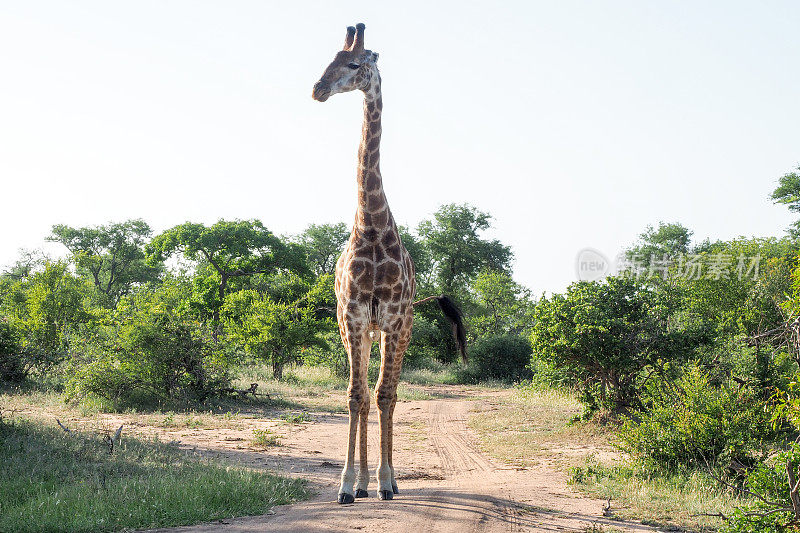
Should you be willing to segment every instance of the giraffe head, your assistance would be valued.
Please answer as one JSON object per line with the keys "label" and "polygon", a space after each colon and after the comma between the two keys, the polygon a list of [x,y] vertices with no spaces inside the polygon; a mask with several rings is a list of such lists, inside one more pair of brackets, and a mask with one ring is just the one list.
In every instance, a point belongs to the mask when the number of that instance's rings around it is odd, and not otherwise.
{"label": "giraffe head", "polygon": [[367,89],[373,76],[378,76],[377,65],[378,54],[369,50],[364,50],[364,23],[359,23],[354,27],[348,26],[343,50],[337,52],[335,57],[326,69],[320,79],[313,87],[312,98],[323,103],[333,94],[352,91],[358,89],[363,90]]}

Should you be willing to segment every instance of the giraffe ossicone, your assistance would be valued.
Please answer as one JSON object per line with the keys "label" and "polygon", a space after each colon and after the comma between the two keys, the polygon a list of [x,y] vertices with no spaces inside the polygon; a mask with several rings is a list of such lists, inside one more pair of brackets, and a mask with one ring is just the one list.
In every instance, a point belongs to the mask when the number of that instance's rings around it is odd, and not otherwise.
{"label": "giraffe ossicone", "polygon": [[[352,503],[358,497],[366,497],[370,477],[367,462],[367,424],[370,407],[367,371],[373,337],[380,335],[381,366],[376,386],[376,400],[380,425],[380,453],[377,470],[378,494],[381,499],[392,499],[398,492],[392,458],[393,414],[397,399],[396,393],[403,357],[411,338],[416,287],[414,265],[410,255],[404,246],[384,193],[379,161],[382,110],[381,79],[377,66],[378,54],[364,48],[364,23],[347,28],[344,44],[313,88],[312,97],[321,102],[338,93],[360,90],[364,93],[364,115],[361,141],[358,152],[357,182],[358,186],[356,214],[352,234],[336,265],[335,288],[339,329],[350,362],[350,377],[348,391],[349,430],[348,444],[338,497],[338,503]],[[418,302],[436,299],[453,325],[457,344],[464,358],[464,333],[460,312],[449,298],[441,296]],[[355,449],[358,436],[359,470],[355,471]]]}

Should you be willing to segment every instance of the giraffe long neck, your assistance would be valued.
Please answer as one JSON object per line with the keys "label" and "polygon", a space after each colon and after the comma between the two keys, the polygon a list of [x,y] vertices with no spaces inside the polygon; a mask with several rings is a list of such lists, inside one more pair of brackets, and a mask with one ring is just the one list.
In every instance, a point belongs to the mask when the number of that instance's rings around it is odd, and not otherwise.
{"label": "giraffe long neck", "polygon": [[358,183],[358,204],[355,223],[357,228],[363,231],[374,230],[379,232],[389,224],[390,220],[388,205],[384,192],[379,164],[380,152],[382,101],[380,77],[376,70],[371,77],[369,86],[364,89],[365,96],[364,103],[364,114],[361,143],[359,148],[357,177]]}

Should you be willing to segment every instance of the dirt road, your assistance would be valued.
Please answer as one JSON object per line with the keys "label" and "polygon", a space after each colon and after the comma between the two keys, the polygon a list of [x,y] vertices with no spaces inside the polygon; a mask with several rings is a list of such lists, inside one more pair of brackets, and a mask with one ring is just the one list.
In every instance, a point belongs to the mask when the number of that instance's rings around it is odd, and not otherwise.
{"label": "dirt road", "polygon": [[[395,462],[400,493],[391,501],[380,501],[376,496],[374,479],[369,489],[370,497],[345,506],[335,504],[347,433],[347,415],[316,414],[314,422],[295,427],[283,440],[283,445],[263,451],[232,449],[231,443],[241,439],[225,431],[199,441],[184,437],[181,444],[224,456],[249,467],[267,468],[308,479],[315,496],[305,502],[276,508],[272,514],[160,531],[183,532],[252,532],[259,531],[282,532],[378,531],[391,529],[405,533],[419,532],[600,531],[656,531],[640,524],[622,522],[603,517],[601,501],[578,496],[569,490],[564,475],[545,465],[524,469],[501,465],[481,453],[466,423],[469,416],[475,416],[474,391],[443,387],[439,396],[449,396],[445,399],[399,402],[395,414]],[[377,448],[377,416],[373,408],[369,430],[370,468],[375,469]]]}

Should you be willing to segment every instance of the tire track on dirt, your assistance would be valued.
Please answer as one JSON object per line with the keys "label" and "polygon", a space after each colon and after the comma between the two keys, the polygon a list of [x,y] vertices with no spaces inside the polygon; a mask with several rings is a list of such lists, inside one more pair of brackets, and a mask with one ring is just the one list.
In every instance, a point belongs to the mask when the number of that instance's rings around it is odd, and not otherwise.
{"label": "tire track on dirt", "polygon": [[[487,533],[537,531],[585,531],[595,523],[625,531],[656,531],[643,525],[608,520],[602,517],[602,501],[578,497],[566,488],[564,477],[547,466],[525,469],[516,469],[497,464],[480,452],[467,421],[477,403],[473,391],[450,387],[437,387],[440,394],[449,398],[398,403],[395,414],[395,464],[400,493],[391,501],[377,500],[374,476],[378,453],[378,433],[377,414],[372,409],[368,431],[369,463],[373,477],[369,486],[370,497],[345,506],[335,504],[338,481],[347,435],[347,415],[319,415],[315,421],[286,437],[285,446],[273,450],[244,452],[248,465],[269,465],[289,475],[300,475],[309,480],[311,489],[316,493],[310,500],[277,508],[269,515],[228,520],[224,522],[157,531],[174,533],[245,532],[265,531],[289,533],[324,532],[402,528],[405,532],[448,533]],[[409,428],[427,426],[423,438]]]}

